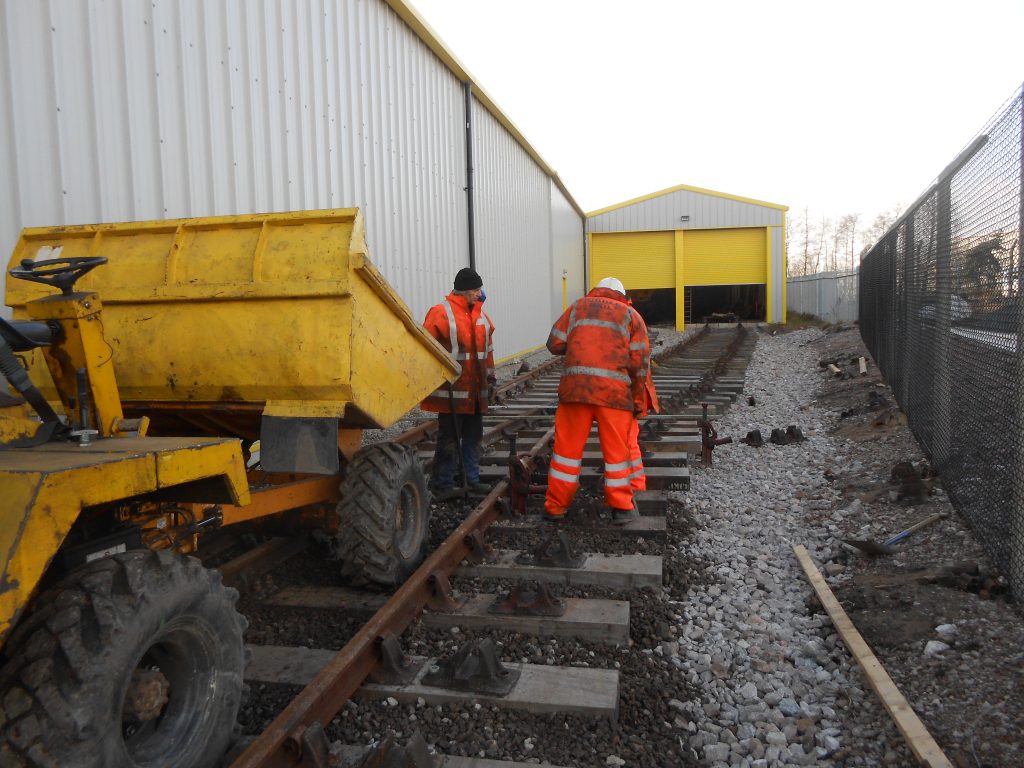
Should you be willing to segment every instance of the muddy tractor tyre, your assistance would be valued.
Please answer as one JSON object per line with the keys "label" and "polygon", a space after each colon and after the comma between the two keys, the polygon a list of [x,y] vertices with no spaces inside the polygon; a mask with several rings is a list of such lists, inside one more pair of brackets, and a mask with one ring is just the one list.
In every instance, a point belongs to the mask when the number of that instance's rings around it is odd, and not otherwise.
{"label": "muddy tractor tyre", "polygon": [[40,596],[33,611],[22,620],[6,642],[0,676],[0,765],[39,768],[211,768],[219,763],[231,737],[241,699],[244,658],[243,634],[247,622],[234,610],[238,592],[221,584],[219,573],[204,569],[197,559],[143,549],[98,560],[76,569],[56,588]]}
{"label": "muddy tractor tyre", "polygon": [[342,577],[356,585],[374,584],[389,587],[401,584],[422,562],[429,532],[430,499],[425,476],[412,448],[395,443],[380,443],[362,448],[348,467],[341,488],[341,498],[337,507],[339,522],[336,553],[341,562]]}

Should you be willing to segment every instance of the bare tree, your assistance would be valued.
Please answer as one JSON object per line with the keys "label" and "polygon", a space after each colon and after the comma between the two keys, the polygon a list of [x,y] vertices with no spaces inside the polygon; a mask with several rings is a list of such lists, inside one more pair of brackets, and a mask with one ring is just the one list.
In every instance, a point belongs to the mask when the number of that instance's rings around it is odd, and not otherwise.
{"label": "bare tree", "polygon": [[892,226],[900,216],[904,207],[902,204],[897,204],[877,215],[870,225],[865,230],[862,236],[863,244],[859,254],[862,259],[880,239],[881,239]]}
{"label": "bare tree", "polygon": [[814,255],[814,264],[813,273],[819,272],[819,264],[823,262],[827,270],[828,255],[826,242],[831,225],[831,220],[823,216],[819,232],[819,237],[817,249]]}

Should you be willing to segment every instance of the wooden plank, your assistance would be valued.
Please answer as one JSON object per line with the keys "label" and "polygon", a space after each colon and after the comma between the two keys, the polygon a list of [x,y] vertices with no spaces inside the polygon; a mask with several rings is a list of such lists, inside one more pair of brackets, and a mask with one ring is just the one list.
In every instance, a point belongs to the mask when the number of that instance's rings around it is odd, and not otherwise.
{"label": "wooden plank", "polygon": [[662,558],[658,556],[642,555],[613,556],[598,554],[588,554],[582,568],[575,569],[544,566],[522,565],[514,562],[521,552],[514,550],[496,550],[492,558],[483,564],[462,566],[456,570],[456,575],[472,578],[500,578],[539,579],[550,582],[571,585],[598,585],[621,589],[655,588],[662,586]]}
{"label": "wooden plank", "polygon": [[306,548],[307,544],[305,539],[298,537],[277,537],[263,543],[234,559],[219,566],[224,585],[246,590],[259,577],[280,565]]}
{"label": "wooden plank", "polygon": [[[644,468],[648,487],[653,490],[688,490],[690,486],[690,475],[687,467],[655,467]],[[507,467],[501,464],[491,465],[482,464],[480,470],[480,480],[485,483],[492,483],[508,477]],[[595,467],[589,467],[583,466],[580,473],[580,483],[588,488],[597,487],[603,482],[603,469]],[[538,483],[542,484],[546,482],[546,473],[535,473],[533,480]]]}
{"label": "wooden plank", "polygon": [[614,719],[617,714],[619,679],[619,671],[581,667],[563,667],[503,662],[507,668],[520,670],[520,678],[510,693],[503,697],[457,691],[421,685],[419,680],[437,660],[428,659],[412,684],[400,686],[365,683],[357,695],[374,698],[392,697],[401,702],[414,703],[419,697],[432,704],[438,704],[475,701],[482,705],[540,713],[550,712],[579,714],[586,716]]}
{"label": "wooden plank", "polygon": [[[560,617],[507,616],[487,613],[495,598],[495,594],[480,594],[470,597],[453,613],[424,612],[423,623],[428,626],[480,628],[547,636],[574,637],[600,642],[625,644],[629,637],[629,603],[625,601],[594,599],[563,598],[567,611]],[[316,587],[305,586],[283,588],[264,601],[265,605],[302,608],[373,612],[383,606],[389,596],[363,592],[342,587]]]}
{"label": "wooden plank", "polygon": [[[483,705],[537,712],[577,713],[589,716],[614,718],[617,714],[619,674],[616,670],[579,667],[559,667],[505,662],[507,667],[521,671],[520,678],[510,693],[503,697],[462,692],[422,685],[419,680],[437,660],[414,656],[410,662],[421,667],[410,684],[395,686],[367,682],[357,691],[357,696],[371,698],[394,698],[401,702],[414,703],[419,697],[432,704],[476,701]],[[305,686],[336,655],[336,651],[295,647],[249,645],[250,659],[245,671],[245,681]]]}
{"label": "wooden plank", "polygon": [[390,595],[367,592],[341,587],[293,586],[276,591],[262,602],[266,605],[314,609],[345,610],[363,612],[376,612],[389,600]]}
{"label": "wooden plank", "polygon": [[952,764],[947,758],[858,631],[832,592],[803,545],[795,545],[793,549],[814,590],[844,642],[862,668],[870,684],[895,722],[917,759],[930,768],[952,768]]}
{"label": "wooden plank", "polygon": [[475,629],[487,629],[541,636],[573,637],[603,643],[626,645],[629,639],[629,601],[595,599],[561,598],[565,605],[565,613],[559,617],[547,617],[491,614],[488,610],[496,598],[494,594],[480,594],[471,597],[454,613],[444,613],[424,612],[422,619],[424,626],[447,628],[454,626]]}
{"label": "wooden plank", "polygon": [[[438,754],[434,759],[441,758],[437,768],[561,768],[549,763],[527,763],[516,761],[505,761],[474,757],[467,757]],[[358,762],[366,752],[366,746],[355,746],[343,745],[340,751],[345,766],[359,764]],[[398,744],[404,746],[405,742],[399,739]]]}
{"label": "wooden plank", "polygon": [[[633,537],[652,537],[664,535],[667,529],[666,518],[644,515],[623,525],[615,525],[609,519],[600,518],[592,524],[585,520],[577,523],[571,520],[572,512],[567,523],[567,533],[582,532],[596,532],[625,535]],[[515,524],[496,523],[488,529],[489,533],[506,536],[522,534],[523,530],[537,527],[543,524],[542,515],[528,515],[513,519]]]}

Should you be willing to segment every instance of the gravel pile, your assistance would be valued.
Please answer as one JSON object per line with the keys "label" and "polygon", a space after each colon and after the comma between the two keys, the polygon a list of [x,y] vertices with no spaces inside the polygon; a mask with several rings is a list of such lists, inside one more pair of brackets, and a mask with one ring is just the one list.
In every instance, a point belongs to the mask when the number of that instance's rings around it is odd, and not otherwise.
{"label": "gravel pile", "polygon": [[690,758],[712,765],[824,765],[843,760],[845,765],[913,764],[912,757],[835,633],[825,613],[811,600],[812,590],[793,555],[791,546],[802,542],[819,562],[831,560],[835,541],[825,529],[807,526],[808,513],[837,509],[841,494],[825,479],[825,470],[834,465],[840,447],[825,431],[825,415],[810,405],[820,382],[816,353],[805,346],[822,333],[815,329],[775,337],[761,336],[747,373],[744,397],[718,421],[718,433],[739,438],[756,428],[766,437],[775,429],[797,424],[808,440],[783,447],[769,443],[757,450],[739,442],[716,449],[712,470],[696,469],[687,501],[699,530],[689,552],[708,561],[707,572],[714,582],[690,592],[681,613],[688,681],[700,690],[700,697],[685,702]]}

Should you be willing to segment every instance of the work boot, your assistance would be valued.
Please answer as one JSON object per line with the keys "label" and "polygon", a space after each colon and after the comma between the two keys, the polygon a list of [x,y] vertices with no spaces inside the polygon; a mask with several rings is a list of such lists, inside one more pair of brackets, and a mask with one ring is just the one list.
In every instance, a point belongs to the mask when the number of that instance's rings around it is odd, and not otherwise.
{"label": "work boot", "polygon": [[639,514],[634,501],[634,506],[627,510],[611,508],[611,521],[613,525],[623,525],[639,518]]}
{"label": "work boot", "polygon": [[542,522],[557,525],[563,523],[566,518],[566,513],[556,514],[552,513],[545,508],[541,516]]}
{"label": "work boot", "polygon": [[469,484],[469,490],[471,493],[483,495],[485,496],[491,492],[492,486],[489,484],[478,481]]}

